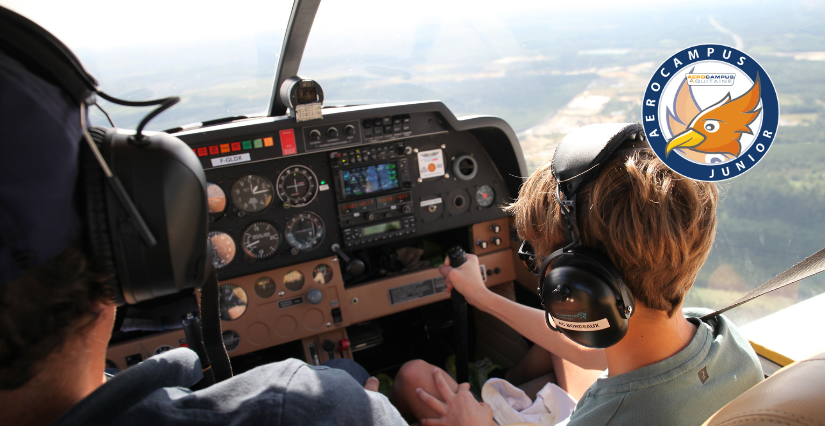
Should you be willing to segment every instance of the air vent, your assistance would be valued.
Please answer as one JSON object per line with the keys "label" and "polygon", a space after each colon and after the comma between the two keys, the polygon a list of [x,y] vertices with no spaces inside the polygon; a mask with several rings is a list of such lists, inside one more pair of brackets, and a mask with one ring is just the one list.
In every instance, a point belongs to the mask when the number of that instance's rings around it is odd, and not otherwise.
{"label": "air vent", "polygon": [[468,181],[472,179],[476,176],[478,169],[477,161],[471,155],[461,155],[454,160],[453,165],[453,170],[454,176],[464,181]]}

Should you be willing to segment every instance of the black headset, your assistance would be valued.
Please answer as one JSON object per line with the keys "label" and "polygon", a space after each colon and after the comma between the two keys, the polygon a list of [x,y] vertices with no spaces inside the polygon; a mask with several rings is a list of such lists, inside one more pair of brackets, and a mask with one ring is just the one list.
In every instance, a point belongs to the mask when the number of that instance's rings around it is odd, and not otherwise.
{"label": "black headset", "polygon": [[[78,106],[83,137],[79,159],[78,206],[84,221],[84,246],[91,259],[93,270],[109,278],[106,284],[118,304],[138,302],[170,294],[203,284],[211,251],[207,243],[208,211],[205,173],[197,157],[183,141],[165,133],[143,133],[143,128],[149,120],[178,101],[177,97],[140,102],[118,100],[100,91],[95,78],[85,70],[81,62],[63,43],[37,24],[10,10],[0,7],[0,49],[26,66],[31,72],[63,89]],[[115,103],[130,106],[159,106],[142,120],[135,132],[99,127],[87,129],[86,108],[95,103],[95,95]]]}
{"label": "black headset", "polygon": [[595,250],[582,247],[577,220],[577,192],[582,185],[596,178],[617,149],[628,140],[644,140],[644,129],[638,124],[611,124],[592,125],[579,128],[567,135],[557,147],[550,167],[557,184],[555,199],[559,205],[565,233],[566,246],[554,252],[543,261],[539,270],[539,291],[547,325],[583,346],[594,348],[606,348],[618,343],[627,333],[629,319],[635,310],[635,299],[609,258]]}

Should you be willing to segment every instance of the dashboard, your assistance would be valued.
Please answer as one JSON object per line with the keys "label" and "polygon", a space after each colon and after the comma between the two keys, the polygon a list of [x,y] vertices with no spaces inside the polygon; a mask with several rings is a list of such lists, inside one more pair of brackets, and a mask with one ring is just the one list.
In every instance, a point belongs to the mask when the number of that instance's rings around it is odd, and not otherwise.
{"label": "dashboard", "polygon": [[[224,341],[231,357],[303,338],[306,360],[321,362],[334,353],[320,349],[325,334],[338,341],[345,339],[347,326],[448,298],[445,287],[432,259],[456,243],[479,255],[488,287],[515,280],[508,219],[500,207],[515,198],[525,170],[522,153],[512,130],[503,120],[491,117],[456,118],[440,101],[324,109],[323,118],[299,123],[292,116],[259,118],[179,132],[175,135],[188,144],[200,160],[208,180],[209,232],[220,282],[221,314]],[[108,361],[123,369],[149,356],[186,344],[182,330],[171,330],[110,345]]]}

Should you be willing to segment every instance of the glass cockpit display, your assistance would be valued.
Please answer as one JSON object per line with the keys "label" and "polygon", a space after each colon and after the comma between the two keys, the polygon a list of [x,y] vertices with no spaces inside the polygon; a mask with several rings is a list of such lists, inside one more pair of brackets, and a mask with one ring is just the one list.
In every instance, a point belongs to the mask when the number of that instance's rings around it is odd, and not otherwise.
{"label": "glass cockpit display", "polygon": [[399,188],[399,183],[397,171],[397,165],[395,162],[385,163],[354,168],[340,171],[345,198],[355,197],[372,193],[395,189]]}

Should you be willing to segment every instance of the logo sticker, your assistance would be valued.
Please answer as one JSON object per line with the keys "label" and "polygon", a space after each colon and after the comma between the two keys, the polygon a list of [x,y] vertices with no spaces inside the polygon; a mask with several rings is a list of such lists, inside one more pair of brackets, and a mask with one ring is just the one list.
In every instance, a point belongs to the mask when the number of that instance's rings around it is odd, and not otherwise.
{"label": "logo sticker", "polygon": [[597,321],[587,322],[571,322],[565,321],[555,317],[552,317],[557,327],[565,328],[565,329],[577,331],[592,331],[606,329],[610,328],[610,324],[606,318]]}
{"label": "logo sticker", "polygon": [[698,373],[699,378],[702,384],[704,384],[709,378],[709,376],[707,372],[707,368],[705,365]]}
{"label": "logo sticker", "polygon": [[647,86],[642,107],[642,121],[650,144],[655,153],[668,167],[685,176],[699,181],[720,181],[730,179],[745,173],[764,157],[776,137],[779,119],[779,108],[776,91],[767,73],[755,60],[739,50],[724,45],[708,44],[690,47],[675,54],[659,66]]}

